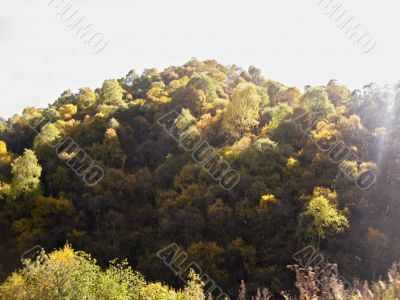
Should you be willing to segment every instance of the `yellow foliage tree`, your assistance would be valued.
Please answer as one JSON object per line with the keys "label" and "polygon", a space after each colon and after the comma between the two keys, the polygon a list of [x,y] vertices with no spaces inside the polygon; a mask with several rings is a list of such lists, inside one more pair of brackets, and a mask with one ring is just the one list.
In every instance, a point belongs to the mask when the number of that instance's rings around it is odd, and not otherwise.
{"label": "yellow foliage tree", "polygon": [[165,90],[158,86],[154,86],[147,92],[147,96],[154,102],[160,104],[167,103],[171,101],[171,99],[172,98],[168,97],[168,93]]}
{"label": "yellow foliage tree", "polygon": [[260,203],[260,207],[265,208],[270,204],[276,203],[277,199],[274,194],[269,194],[261,196]]}
{"label": "yellow foliage tree", "polygon": [[225,132],[232,136],[236,138],[245,132],[258,125],[259,123],[259,108],[261,100],[254,85],[248,83],[244,83],[238,85],[235,89],[232,94],[231,101],[226,110],[223,120],[223,127]]}
{"label": "yellow foliage tree", "polygon": [[10,164],[12,159],[10,154],[9,154],[7,149],[7,145],[4,141],[0,140],[0,164]]}
{"label": "yellow foliage tree", "polygon": [[77,107],[75,105],[71,104],[66,104],[59,108],[59,112],[64,119],[69,119],[73,117],[77,112]]}

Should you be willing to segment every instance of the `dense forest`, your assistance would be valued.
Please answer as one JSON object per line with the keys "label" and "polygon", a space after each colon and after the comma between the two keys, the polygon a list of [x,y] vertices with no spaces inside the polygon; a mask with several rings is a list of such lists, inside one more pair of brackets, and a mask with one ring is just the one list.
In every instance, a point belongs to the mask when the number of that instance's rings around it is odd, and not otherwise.
{"label": "dense forest", "polygon": [[[235,65],[225,66],[213,60],[201,61],[194,59],[181,66],[171,66],[162,71],[147,69],[139,76],[133,69],[123,78],[105,80],[101,88],[94,90],[85,86],[75,93],[68,90],[45,109],[29,107],[20,114],[0,122],[0,278],[5,292],[11,284],[40,273],[41,266],[69,258],[79,266],[73,278],[90,280],[82,274],[104,268],[98,280],[116,292],[130,287],[112,285],[116,282],[136,282],[138,287],[126,298],[109,295],[109,299],[140,299],[140,289],[146,290],[147,299],[190,299],[185,295],[198,293],[200,279],[191,273],[191,282],[185,282],[171,268],[168,257],[180,251],[182,262],[174,267],[183,270],[191,261],[194,272],[200,270],[232,298],[245,289],[254,296],[258,287],[267,287],[272,294],[285,290],[297,295],[303,270],[297,268],[320,267],[335,263],[342,279],[352,283],[355,277],[362,281],[393,280],[386,272],[400,256],[400,229],[396,226],[400,210],[397,188],[400,182],[400,84],[381,87],[371,83],[353,92],[333,79],[323,86],[291,87],[264,77],[256,66],[245,70]],[[51,255],[40,254],[37,262],[24,262],[23,276],[12,272],[23,267],[21,257],[38,244]],[[319,260],[318,266],[305,262],[308,250]],[[172,293],[169,297],[152,296],[152,289],[158,290],[153,294]],[[163,282],[146,285],[141,273],[149,282]],[[114,259],[124,262],[110,265]]]}

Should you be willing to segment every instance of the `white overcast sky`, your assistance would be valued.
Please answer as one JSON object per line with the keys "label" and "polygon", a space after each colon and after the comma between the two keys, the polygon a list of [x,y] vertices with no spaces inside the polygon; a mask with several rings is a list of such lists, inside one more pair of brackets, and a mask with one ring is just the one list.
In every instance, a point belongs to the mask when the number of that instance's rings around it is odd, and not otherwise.
{"label": "white overcast sky", "polygon": [[99,87],[104,79],[123,77],[132,67],[140,73],[145,68],[157,67],[161,69],[170,65],[180,65],[194,57],[200,59],[215,59],[224,64],[234,64],[247,68],[250,64],[259,67],[265,76],[289,85],[297,86],[326,84],[329,79],[336,79],[354,89],[370,82],[381,84],[397,82],[400,78],[400,40],[398,36],[400,1],[396,0],[375,1],[369,0],[343,0],[342,4],[361,25],[362,29],[370,33],[378,45],[369,53],[364,55],[345,35],[313,0],[245,0],[204,0],[200,1],[182,0],[67,0],[77,9],[103,34],[108,43],[105,50],[95,55],[60,18],[53,7],[47,5],[50,0],[0,0],[0,116],[9,117],[28,106],[45,107],[52,102],[66,89],[77,91],[79,87],[89,86],[93,88]]}

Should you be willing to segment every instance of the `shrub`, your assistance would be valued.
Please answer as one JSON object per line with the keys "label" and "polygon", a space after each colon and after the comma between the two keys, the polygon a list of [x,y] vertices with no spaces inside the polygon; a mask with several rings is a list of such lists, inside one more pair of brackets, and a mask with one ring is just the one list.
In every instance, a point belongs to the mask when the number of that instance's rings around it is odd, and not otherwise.
{"label": "shrub", "polygon": [[67,244],[63,249],[47,254],[43,251],[33,260],[27,259],[23,260],[24,267],[20,270],[13,273],[0,287],[0,299],[11,299],[15,300],[24,299],[109,299],[121,300],[126,299],[172,300],[200,300],[203,293],[201,281],[197,275],[191,273],[187,287],[182,291],[176,291],[171,288],[160,283],[147,283],[141,274],[132,270],[126,261],[119,262],[111,261],[108,269],[102,270],[90,256],[84,252],[74,250]]}

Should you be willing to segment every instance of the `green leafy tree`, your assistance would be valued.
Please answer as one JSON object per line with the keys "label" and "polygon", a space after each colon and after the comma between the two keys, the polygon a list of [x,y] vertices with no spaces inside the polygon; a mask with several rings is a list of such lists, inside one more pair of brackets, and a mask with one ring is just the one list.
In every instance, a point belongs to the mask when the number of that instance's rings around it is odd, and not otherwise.
{"label": "green leafy tree", "polygon": [[311,238],[313,241],[316,237],[319,245],[320,240],[326,238],[330,234],[336,234],[343,231],[349,224],[347,219],[341,212],[336,209],[334,205],[330,203],[328,199],[325,196],[321,195],[312,197],[310,201],[306,205],[305,210],[300,216],[300,230],[304,230],[306,238]]}
{"label": "green leafy tree", "polygon": [[328,117],[334,112],[334,105],[329,101],[327,93],[324,88],[319,87],[315,88],[308,88],[300,99],[300,105],[316,116],[323,118]]}
{"label": "green leafy tree", "polygon": [[188,82],[187,87],[192,88],[203,91],[207,99],[206,101],[212,101],[216,99],[217,97],[216,88],[213,81],[207,76],[203,74],[195,76]]}
{"label": "green leafy tree", "polygon": [[53,147],[57,144],[57,140],[62,137],[62,133],[58,126],[54,124],[45,124],[47,125],[43,126],[39,134],[35,137],[33,145],[34,146],[34,150],[37,151],[42,148],[46,146]]}
{"label": "green leafy tree", "polygon": [[286,103],[282,103],[274,107],[269,110],[269,114],[271,115],[271,119],[269,123],[267,128],[268,130],[276,128],[280,123],[291,116],[293,112],[293,108],[287,104]]}
{"label": "green leafy tree", "polygon": [[76,104],[76,98],[75,96],[69,88],[68,90],[64,91],[60,96],[54,103],[53,105],[57,108],[67,104]]}
{"label": "green leafy tree", "polygon": [[17,197],[24,194],[29,194],[39,190],[40,186],[40,179],[42,168],[39,164],[35,153],[31,150],[26,149],[22,156],[18,157],[12,164],[12,171],[11,191],[13,196]]}
{"label": "green leafy tree", "polygon": [[97,98],[95,93],[92,89],[88,87],[83,87],[85,88],[81,88],[79,91],[77,102],[78,107],[82,110],[85,110],[94,106],[96,102],[96,98]]}
{"label": "green leafy tree", "polygon": [[231,100],[225,112],[223,120],[223,127],[224,131],[236,139],[245,132],[253,128],[259,124],[259,108],[261,100],[254,85],[248,83],[244,83],[238,85],[232,93]]}
{"label": "green leafy tree", "polygon": [[102,270],[91,256],[83,252],[76,252],[67,244],[63,249],[57,250],[49,254],[42,251],[36,259],[32,261],[28,259],[23,260],[24,268],[12,274],[0,287],[0,293],[3,299],[13,299],[17,300],[30,299],[95,299],[141,299],[164,300],[204,300],[201,280],[197,274],[190,273],[187,287],[181,292],[159,283],[147,283],[141,274],[132,270],[126,261],[119,262],[115,260],[111,261],[107,269]]}
{"label": "green leafy tree", "polygon": [[350,97],[351,93],[347,87],[343,85],[339,85],[335,80],[330,80],[327,85],[326,88],[329,100],[334,104],[337,105],[347,105],[350,100]]}
{"label": "green leafy tree", "polygon": [[123,102],[123,97],[124,91],[123,89],[117,80],[109,79],[110,80],[105,80],[102,86],[101,91],[101,103],[108,105],[113,105],[117,106],[122,104]]}
{"label": "green leafy tree", "polygon": [[[28,107],[8,120],[0,119],[0,262],[6,274],[18,267],[16,258],[30,245],[38,243],[52,249],[69,240],[82,249],[90,249],[103,267],[111,257],[126,257],[147,276],[176,285],[178,279],[153,254],[172,241],[189,251],[190,259],[198,260],[204,270],[210,270],[216,282],[231,295],[237,294],[237,283],[246,278],[250,295],[255,286],[271,282],[275,276],[289,289],[293,280],[283,270],[303,241],[318,244],[324,254],[339,265],[344,278],[359,277],[363,280],[382,275],[392,261],[398,259],[400,232],[395,226],[400,210],[397,190],[400,180],[400,140],[399,131],[400,100],[399,85],[380,87],[372,83],[350,95],[347,88],[331,80],[326,86],[307,87],[302,91],[263,77],[259,69],[251,66],[247,72],[235,65],[225,66],[213,60],[202,61],[194,59],[183,65],[169,67],[162,72],[149,68],[139,77],[132,72],[120,80],[106,80],[101,89],[82,88],[77,94],[66,90],[49,108]],[[62,161],[51,146],[62,140],[63,135],[70,137],[94,160]],[[138,297],[114,294],[114,281],[94,274],[97,279],[83,289],[97,291],[87,296],[91,299],[128,299]],[[73,162],[83,172],[90,161],[104,170],[104,177],[96,186],[89,186],[68,166]],[[157,123],[158,118],[172,111],[180,112],[175,124],[183,136],[177,144]],[[240,182],[232,189],[226,192],[215,179],[230,168],[240,173]],[[143,286],[142,294],[151,299],[168,299],[170,289],[158,283]],[[356,187],[368,181],[369,171],[376,176],[372,189],[362,191]],[[33,148],[42,168],[23,150]],[[67,158],[77,145],[62,153],[61,157]],[[307,195],[318,186],[332,186],[334,191],[325,188],[316,188],[312,195]],[[192,158],[205,158],[199,165]],[[190,145],[194,147],[190,153],[186,151]],[[85,177],[97,175],[89,171]]]}

